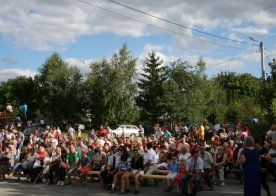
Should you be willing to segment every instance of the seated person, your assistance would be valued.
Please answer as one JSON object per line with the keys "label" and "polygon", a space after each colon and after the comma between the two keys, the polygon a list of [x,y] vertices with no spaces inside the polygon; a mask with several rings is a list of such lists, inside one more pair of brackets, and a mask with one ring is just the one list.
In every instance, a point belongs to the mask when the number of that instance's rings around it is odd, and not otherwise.
{"label": "seated person", "polygon": [[48,164],[49,167],[48,172],[49,184],[53,184],[54,182],[54,178],[53,174],[55,173],[57,175],[59,174],[60,166],[59,168],[61,161],[61,148],[59,147],[57,147],[54,154],[52,155],[51,159]]}
{"label": "seated person", "polygon": [[179,186],[181,178],[186,174],[186,163],[185,159],[180,159],[179,161],[180,163],[177,175],[174,180],[177,186],[177,191],[179,191]]}
{"label": "seated person", "polygon": [[158,170],[167,170],[168,168],[168,164],[167,155],[168,153],[166,151],[162,150],[159,154],[159,157]]}
{"label": "seated person", "polygon": [[11,172],[14,165],[14,157],[10,151],[10,148],[9,147],[5,147],[3,152],[0,157],[0,174],[2,175],[2,179],[6,179],[6,175],[8,175],[10,171]]}
{"label": "seated person", "polygon": [[172,192],[173,186],[173,184],[174,180],[178,173],[179,167],[179,162],[177,162],[177,155],[176,153],[172,155],[172,159],[170,163],[169,164],[169,171],[171,171],[167,174],[166,179],[167,177],[167,182],[168,188],[164,191],[168,192]]}
{"label": "seated person", "polygon": [[44,159],[47,155],[47,153],[45,149],[41,144],[38,149],[38,153],[36,155],[35,161],[32,168],[30,168],[30,175],[31,181],[32,183],[37,182],[38,182],[38,183],[42,181],[42,179],[40,177],[41,172],[43,168]]}
{"label": "seated person", "polygon": [[131,169],[130,173],[126,176],[126,181],[125,192],[129,192],[130,191],[129,186],[130,182],[129,182],[131,177],[135,178],[134,179],[135,184],[135,188],[134,193],[139,193],[139,185],[140,181],[139,180],[144,174],[144,165],[143,156],[140,155],[138,149],[136,148],[133,149],[134,157],[132,158],[131,165]]}
{"label": "seated person", "polygon": [[192,189],[191,196],[195,196],[197,192],[199,189],[201,181],[203,170],[203,160],[199,157],[199,153],[198,149],[193,149],[191,152],[192,157],[187,161],[186,165],[186,169],[187,173],[181,178],[180,186],[182,194],[184,194],[184,196],[187,196],[188,194],[188,182],[191,181],[194,183]]}
{"label": "seated person", "polygon": [[106,154],[103,150],[101,146],[98,146],[95,150],[95,155],[94,155],[92,160],[91,163],[91,169],[94,171],[100,171],[102,166],[104,163],[106,158]]}
{"label": "seated person", "polygon": [[69,149],[69,153],[67,154],[66,161],[67,168],[68,172],[67,174],[68,178],[68,182],[67,184],[68,186],[72,186],[71,177],[79,167],[80,161],[80,156],[78,152],[76,150],[74,145],[72,144],[70,144]]}
{"label": "seated person", "polygon": [[128,174],[131,164],[130,160],[131,160],[128,153],[126,149],[119,149],[119,154],[121,157],[120,164],[119,162],[118,170],[114,176],[113,178],[111,194],[115,192],[115,188],[119,177],[120,179],[121,177],[121,182],[122,186],[121,192],[124,192],[124,188],[125,184],[124,178],[122,178],[125,174]]}
{"label": "seated person", "polygon": [[59,166],[57,171],[58,179],[59,180],[57,184],[58,185],[63,186],[65,181],[65,176],[67,168],[66,159],[67,161],[67,151],[64,147],[61,151],[60,161]]}
{"label": "seated person", "polygon": [[78,169],[77,170],[77,174],[79,177],[81,184],[84,184],[84,186],[87,182],[86,181],[88,173],[91,171],[90,163],[90,159],[89,158],[86,154],[87,154],[86,150],[82,150],[81,154],[80,165]]}
{"label": "seated person", "polygon": [[[27,156],[28,158],[28,149],[27,147],[23,147],[22,146],[21,151],[19,155],[19,159],[17,163],[15,165],[10,175],[8,176],[10,177],[14,175],[15,173],[19,174],[20,171],[22,171],[26,174],[27,173],[28,163]],[[18,175],[18,180],[20,180],[19,176]]]}

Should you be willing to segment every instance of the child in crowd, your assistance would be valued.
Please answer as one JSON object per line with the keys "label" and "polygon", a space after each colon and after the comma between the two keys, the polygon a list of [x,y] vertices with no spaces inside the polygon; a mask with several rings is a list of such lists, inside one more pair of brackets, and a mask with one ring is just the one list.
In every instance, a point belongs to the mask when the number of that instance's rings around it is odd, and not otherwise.
{"label": "child in crowd", "polygon": [[179,167],[180,163],[178,162],[177,161],[177,154],[174,153],[172,157],[172,159],[169,165],[169,171],[170,171],[167,176],[167,182],[168,188],[164,191],[167,192],[172,192],[173,186],[173,184],[174,180],[178,173],[179,169]]}
{"label": "child in crowd", "polygon": [[178,173],[174,180],[177,186],[177,191],[179,191],[179,186],[181,178],[186,174],[186,163],[185,159],[181,159],[179,160],[180,162]]}

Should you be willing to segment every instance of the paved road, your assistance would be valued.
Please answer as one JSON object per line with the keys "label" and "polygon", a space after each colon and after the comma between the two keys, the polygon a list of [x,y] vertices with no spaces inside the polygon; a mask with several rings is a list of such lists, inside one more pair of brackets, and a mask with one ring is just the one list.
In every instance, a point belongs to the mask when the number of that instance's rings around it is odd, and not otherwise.
{"label": "paved road", "polygon": [[[72,195],[79,196],[88,196],[97,195],[101,196],[114,195],[119,195],[116,193],[111,194],[102,188],[99,183],[94,182],[90,182],[85,186],[78,184],[80,183],[75,182],[72,187],[51,185],[41,184],[36,184],[34,185],[29,183],[23,182],[18,183],[14,180],[10,180],[7,182],[0,182],[0,196],[12,196],[19,195],[38,196],[36,195],[45,196],[68,196]],[[197,196],[222,196],[243,196],[243,186],[238,182],[240,181],[233,178],[226,180],[226,186],[215,186],[215,191],[211,192],[207,190],[207,186],[203,191],[198,192]],[[158,195],[158,196],[173,195],[181,195],[180,193],[175,191],[171,193],[165,193],[164,190],[166,187],[165,183],[160,182],[158,186],[150,185],[146,187],[142,187],[139,195],[149,195],[153,196]],[[271,189],[272,195],[276,195],[276,182],[269,182]],[[262,189],[262,195],[265,196],[266,194]],[[132,193],[123,195],[133,195]]]}

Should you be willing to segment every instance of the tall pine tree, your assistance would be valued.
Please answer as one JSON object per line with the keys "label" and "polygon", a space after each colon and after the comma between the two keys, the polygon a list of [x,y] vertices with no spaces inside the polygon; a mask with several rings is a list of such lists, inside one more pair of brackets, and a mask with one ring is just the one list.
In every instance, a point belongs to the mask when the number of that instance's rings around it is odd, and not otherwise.
{"label": "tall pine tree", "polygon": [[139,90],[140,90],[139,95],[137,99],[137,105],[140,107],[141,111],[140,115],[140,119],[144,121],[151,121],[152,123],[156,122],[159,117],[163,115],[163,111],[161,106],[163,94],[163,84],[166,79],[165,68],[162,64],[164,62],[160,58],[156,53],[152,51],[148,56],[145,61],[142,68],[143,72],[140,77],[138,84]]}

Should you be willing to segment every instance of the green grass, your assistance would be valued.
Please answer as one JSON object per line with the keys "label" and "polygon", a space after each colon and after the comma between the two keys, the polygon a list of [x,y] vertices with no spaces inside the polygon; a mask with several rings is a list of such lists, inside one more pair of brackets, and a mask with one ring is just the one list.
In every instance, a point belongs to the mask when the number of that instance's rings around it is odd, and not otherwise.
{"label": "green grass", "polygon": [[[86,138],[88,137],[89,133],[88,131],[82,131],[81,138],[85,139]],[[67,132],[65,131],[63,131],[62,134],[63,135],[67,136]]]}

